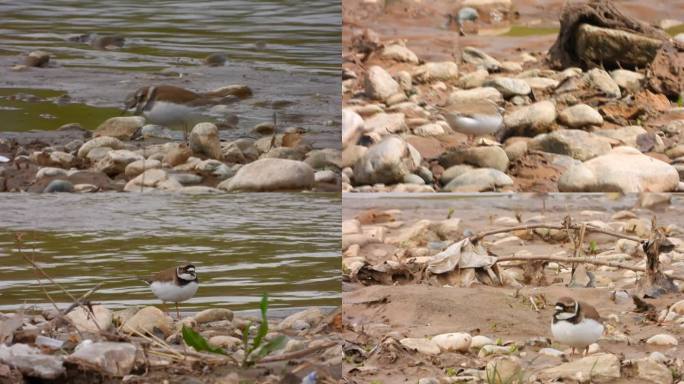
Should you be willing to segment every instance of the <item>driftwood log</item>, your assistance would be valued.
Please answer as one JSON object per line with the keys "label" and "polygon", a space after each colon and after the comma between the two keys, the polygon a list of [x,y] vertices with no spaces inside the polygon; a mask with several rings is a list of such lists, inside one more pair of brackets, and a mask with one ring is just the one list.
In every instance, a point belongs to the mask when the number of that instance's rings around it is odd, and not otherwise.
{"label": "driftwood log", "polygon": [[[581,36],[580,29],[595,27],[631,33],[645,39],[647,47],[649,39],[655,41],[655,50],[646,54],[652,59],[658,48],[658,43],[670,39],[666,33],[643,22],[622,14],[612,2],[607,0],[591,0],[585,3],[565,3],[560,19],[560,30],[557,39],[549,51],[548,60],[549,64],[552,68],[561,69],[578,65],[580,68],[631,66],[638,63],[620,62],[606,62],[590,55],[581,55],[576,51],[578,40]],[[629,55],[631,52],[618,49],[619,53]],[[607,53],[611,47],[605,47],[602,53]],[[629,58],[622,59],[629,62]]]}

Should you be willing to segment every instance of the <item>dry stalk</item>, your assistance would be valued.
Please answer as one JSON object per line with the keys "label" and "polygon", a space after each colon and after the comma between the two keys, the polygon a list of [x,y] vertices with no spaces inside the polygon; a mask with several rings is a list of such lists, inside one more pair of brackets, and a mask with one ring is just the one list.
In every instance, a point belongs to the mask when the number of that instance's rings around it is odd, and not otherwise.
{"label": "dry stalk", "polygon": [[269,363],[294,359],[303,357],[315,352],[335,346],[338,343],[334,341],[330,341],[330,342],[313,347],[308,348],[293,352],[283,354],[275,356],[268,356],[263,358],[256,363],[258,364]]}
{"label": "dry stalk", "polygon": [[[530,224],[528,225],[524,225],[493,230],[481,232],[475,235],[469,236],[471,243],[475,244],[485,237],[501,233],[539,229],[551,229],[555,230],[574,229],[579,229],[581,225],[575,224],[570,224],[567,226],[563,225],[545,224]],[[601,233],[615,237],[631,240],[636,242],[640,242],[643,240],[637,237],[626,235],[621,233],[599,228],[587,224],[586,229],[592,232]]]}
{"label": "dry stalk", "polygon": [[[547,261],[552,261],[570,263],[584,263],[630,270],[637,272],[647,272],[646,268],[631,266],[611,261],[605,261],[592,258],[580,258],[556,256],[503,256],[497,258],[497,262],[512,261],[538,261],[542,260]],[[684,281],[684,276],[673,274],[668,274],[669,277],[675,280]]]}

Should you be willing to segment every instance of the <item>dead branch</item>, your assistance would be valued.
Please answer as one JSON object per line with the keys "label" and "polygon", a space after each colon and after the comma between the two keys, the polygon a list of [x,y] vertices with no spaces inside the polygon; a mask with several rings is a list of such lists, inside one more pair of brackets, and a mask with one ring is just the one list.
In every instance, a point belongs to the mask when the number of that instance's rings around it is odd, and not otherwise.
{"label": "dead branch", "polygon": [[[501,233],[504,233],[516,231],[523,231],[537,229],[546,229],[559,230],[572,229],[576,230],[580,229],[583,224],[556,225],[554,224],[531,224],[527,225],[524,225],[481,232],[469,237],[471,243],[475,244],[485,237]],[[643,239],[617,232],[596,227],[587,224],[585,229],[593,232],[602,233],[614,237],[626,239],[637,242],[642,242]]]}
{"label": "dead branch", "polygon": [[330,341],[330,342],[316,346],[289,353],[285,353],[277,356],[268,356],[263,358],[256,363],[258,364],[269,363],[274,362],[283,361],[300,358],[315,352],[335,346],[338,343],[334,341]]}
{"label": "dead branch", "polygon": [[[584,263],[630,270],[637,272],[647,272],[645,268],[631,266],[611,261],[600,260],[593,258],[580,258],[556,256],[503,256],[497,258],[497,262],[512,261],[538,261],[542,260],[569,263]],[[669,277],[675,280],[684,281],[684,276],[674,274],[670,274]]]}

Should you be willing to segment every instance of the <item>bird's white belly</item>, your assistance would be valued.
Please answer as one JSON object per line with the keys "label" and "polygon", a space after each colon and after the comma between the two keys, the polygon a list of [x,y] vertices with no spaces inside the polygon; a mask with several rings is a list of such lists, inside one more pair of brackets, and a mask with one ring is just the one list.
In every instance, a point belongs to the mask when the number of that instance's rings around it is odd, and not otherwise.
{"label": "bird's white belly", "polygon": [[194,108],[185,105],[172,103],[161,101],[156,101],[151,109],[143,112],[145,117],[149,123],[165,126],[171,128],[192,128],[192,124],[197,117],[198,113]]}
{"label": "bird's white belly", "polygon": [[592,319],[583,319],[579,324],[573,324],[566,321],[560,321],[552,324],[551,328],[554,339],[559,342],[574,347],[585,347],[597,341],[603,333],[604,328],[602,324]]}
{"label": "bird's white belly", "polygon": [[198,284],[195,281],[179,287],[172,282],[154,282],[150,284],[151,291],[161,300],[167,302],[180,302],[185,301],[193,297],[198,288]]}
{"label": "bird's white belly", "polygon": [[450,113],[446,113],[445,116],[448,123],[453,129],[459,132],[470,135],[485,135],[494,133],[500,129],[502,125],[503,119],[501,115],[478,115],[474,117],[459,115],[461,114]]}

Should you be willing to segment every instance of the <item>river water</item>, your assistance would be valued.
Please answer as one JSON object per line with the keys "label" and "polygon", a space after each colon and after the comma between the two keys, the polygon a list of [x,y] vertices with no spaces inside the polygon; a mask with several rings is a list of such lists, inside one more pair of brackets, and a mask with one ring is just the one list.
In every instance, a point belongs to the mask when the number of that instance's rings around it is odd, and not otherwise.
{"label": "river water", "polygon": [[[236,310],[255,309],[262,293],[267,292],[274,308],[340,305],[340,244],[341,200],[338,194],[298,194],[278,193],[205,195],[100,193],[96,194],[6,194],[0,194],[0,311],[35,306],[45,307],[48,303],[34,272],[22,256],[31,257],[52,277],[74,295],[81,295],[100,282],[104,285],[90,299],[115,307],[160,303],[139,278],[170,266],[192,261],[197,266],[200,285],[197,295],[181,307],[182,311],[192,311],[213,306],[227,307]],[[45,284],[48,291],[59,304],[68,302],[67,297],[51,284]],[[17,234],[24,237],[20,249],[16,240]]]}
{"label": "river water", "polygon": [[[0,131],[51,130],[67,123],[80,123],[84,128],[93,129],[108,117],[119,115],[126,95],[143,85],[166,84],[181,86],[197,91],[206,91],[230,84],[246,84],[255,92],[253,98],[227,105],[227,111],[207,112],[209,117],[219,120],[231,113],[239,118],[238,128],[221,132],[222,138],[231,139],[250,136],[254,124],[272,120],[275,111],[279,127],[300,126],[312,133],[318,147],[339,147],[340,118],[339,114],[340,92],[339,70],[341,63],[341,6],[339,1],[322,0],[302,1],[271,0],[203,1],[67,1],[28,0],[0,3]],[[126,38],[125,47],[117,50],[98,50],[85,43],[70,41],[70,37],[84,33],[119,34]],[[9,69],[15,64],[23,63],[23,55],[38,49],[48,51],[52,56],[50,67],[16,71]],[[212,68],[202,65],[202,59],[215,51],[225,53],[229,59],[225,66]]]}

